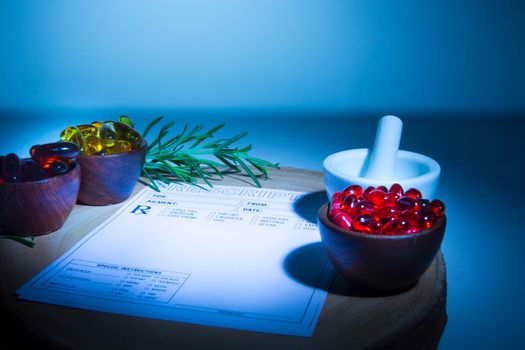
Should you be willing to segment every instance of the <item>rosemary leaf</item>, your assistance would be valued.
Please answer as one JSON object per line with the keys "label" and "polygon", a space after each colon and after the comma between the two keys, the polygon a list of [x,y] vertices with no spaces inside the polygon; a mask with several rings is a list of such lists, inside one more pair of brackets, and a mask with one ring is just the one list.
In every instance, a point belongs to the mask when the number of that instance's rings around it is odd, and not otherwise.
{"label": "rosemary leaf", "polygon": [[[155,183],[155,179],[166,183],[179,181],[195,183],[199,178],[212,188],[212,179],[222,179],[225,172],[244,173],[249,176],[256,186],[262,187],[257,175],[254,170],[259,172],[265,179],[269,178],[267,168],[279,169],[279,164],[250,156],[248,152],[252,150],[252,144],[238,148],[234,144],[246,136],[248,132],[243,132],[232,137],[224,139],[215,138],[215,134],[224,127],[224,122],[206,131],[202,125],[198,125],[190,129],[186,123],[181,132],[172,137],[168,136],[175,122],[169,122],[161,126],[156,138],[148,145],[146,160],[143,169],[143,173],[151,182],[150,186],[159,192],[159,188]],[[158,117],[147,126],[142,134],[144,138],[164,117]]]}

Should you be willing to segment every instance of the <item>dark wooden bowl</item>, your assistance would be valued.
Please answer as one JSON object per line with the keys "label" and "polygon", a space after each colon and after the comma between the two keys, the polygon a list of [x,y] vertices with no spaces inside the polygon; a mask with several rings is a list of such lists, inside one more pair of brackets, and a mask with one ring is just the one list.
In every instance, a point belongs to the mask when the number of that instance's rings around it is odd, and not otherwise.
{"label": "dark wooden bowl", "polygon": [[364,290],[387,292],[393,292],[405,290],[416,284],[419,278],[428,268],[439,250],[445,232],[446,222],[446,216],[440,217],[432,228],[414,234],[390,236],[363,233],[344,229],[331,222],[327,217],[328,203],[319,210],[318,223],[323,244],[329,258],[337,271],[352,284]]}
{"label": "dark wooden bowl", "polygon": [[84,156],[80,155],[77,159],[82,168],[81,179],[81,185],[78,197],[78,202],[84,204],[97,206],[114,204],[122,202],[130,196],[136,184],[141,173],[145,158],[146,153],[147,143],[144,141],[140,148],[127,152],[109,155],[98,155]]}
{"label": "dark wooden bowl", "polygon": [[61,227],[71,212],[77,199],[80,186],[80,168],[77,163],[73,169],[64,174],[37,181],[14,183],[5,183],[0,185],[0,226],[4,234],[9,234],[23,236],[36,236],[46,234],[55,231]]}

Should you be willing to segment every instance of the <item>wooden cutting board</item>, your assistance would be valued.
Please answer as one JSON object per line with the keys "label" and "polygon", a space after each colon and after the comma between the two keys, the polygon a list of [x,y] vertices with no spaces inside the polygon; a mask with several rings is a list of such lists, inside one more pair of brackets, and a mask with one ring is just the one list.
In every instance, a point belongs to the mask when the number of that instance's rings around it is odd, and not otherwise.
{"label": "wooden cutting board", "polygon": [[[120,208],[119,204],[105,207],[93,207],[77,205],[61,229],[53,233],[36,238],[36,247],[29,248],[12,241],[0,240],[0,310],[11,325],[1,336],[5,338],[20,336],[37,339],[51,347],[77,349],[193,349],[197,348],[206,349],[314,349],[405,348],[436,348],[446,323],[446,282],[445,265],[441,251],[416,286],[402,294],[382,296],[365,295],[350,288],[342,277],[336,275],[312,338],[268,334],[111,314],[18,300],[13,294],[16,290],[60,256],[88,233]],[[320,206],[327,201],[323,186],[322,173],[301,169],[286,168],[270,172],[271,180],[261,182],[263,186],[269,188],[312,192],[312,197]],[[253,186],[249,178],[237,175],[230,175],[216,184],[244,186]],[[134,191],[142,189],[144,185],[139,183]]]}

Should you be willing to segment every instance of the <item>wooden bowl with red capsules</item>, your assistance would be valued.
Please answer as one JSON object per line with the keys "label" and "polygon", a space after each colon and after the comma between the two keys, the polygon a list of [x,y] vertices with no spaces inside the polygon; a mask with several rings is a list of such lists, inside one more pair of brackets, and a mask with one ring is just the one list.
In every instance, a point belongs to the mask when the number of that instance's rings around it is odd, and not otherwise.
{"label": "wooden bowl with red capsules", "polygon": [[74,159],[78,152],[76,145],[68,143],[54,143],[34,146],[31,151],[33,157],[20,159],[17,155],[12,153],[5,156],[0,156],[0,229],[2,234],[24,236],[36,236],[50,233],[59,229],[64,223],[75,205],[80,186],[80,167]]}
{"label": "wooden bowl with red capsules", "polygon": [[332,200],[319,209],[318,223],[324,248],[335,269],[353,285],[366,291],[394,293],[406,290],[414,286],[431,264],[440,248],[446,228],[445,204],[438,200],[431,201],[421,198],[421,193],[416,189],[409,189],[405,193],[399,184],[393,184],[389,190],[385,186],[369,187],[364,190],[358,185],[349,186],[342,192],[335,193]]}

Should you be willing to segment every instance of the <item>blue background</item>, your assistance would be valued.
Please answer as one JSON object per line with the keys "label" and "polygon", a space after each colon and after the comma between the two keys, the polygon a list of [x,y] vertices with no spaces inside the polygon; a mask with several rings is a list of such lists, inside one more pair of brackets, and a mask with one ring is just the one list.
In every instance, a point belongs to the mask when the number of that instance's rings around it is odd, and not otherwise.
{"label": "blue background", "polygon": [[131,115],[142,129],[151,118],[163,114],[182,123],[213,125],[226,120],[227,124],[220,136],[230,136],[245,129],[250,133],[245,142],[254,144],[254,155],[290,166],[321,170],[322,159],[335,151],[372,146],[376,120],[384,114],[398,114],[405,124],[401,148],[429,155],[441,164],[443,171],[438,196],[446,202],[449,222],[442,249],[447,263],[449,320],[440,348],[523,348],[522,326],[525,304],[523,300],[525,232],[522,225],[523,199],[525,100],[525,3],[521,1],[333,1],[0,1],[0,154],[14,152],[25,155],[32,144],[54,141],[64,126]]}

